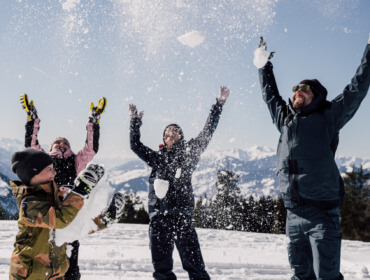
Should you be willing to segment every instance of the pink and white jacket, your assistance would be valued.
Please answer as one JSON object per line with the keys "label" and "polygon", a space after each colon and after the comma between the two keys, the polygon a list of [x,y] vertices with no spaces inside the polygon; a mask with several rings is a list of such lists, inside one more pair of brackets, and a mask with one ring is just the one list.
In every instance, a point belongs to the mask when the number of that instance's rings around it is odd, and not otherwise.
{"label": "pink and white jacket", "polygon": [[[73,182],[79,172],[85,168],[86,166],[93,158],[98,151],[99,145],[100,128],[99,124],[89,122],[86,127],[87,131],[86,145],[76,154],[74,154],[70,147],[63,153],[59,150],[55,151],[49,151],[49,155],[55,160],[55,167],[57,174],[54,181],[60,186],[65,185],[73,185]],[[34,149],[44,151],[39,144],[38,139],[38,134],[40,127],[40,119],[36,117],[36,119],[28,121],[25,126],[26,127],[25,142],[25,147]]]}

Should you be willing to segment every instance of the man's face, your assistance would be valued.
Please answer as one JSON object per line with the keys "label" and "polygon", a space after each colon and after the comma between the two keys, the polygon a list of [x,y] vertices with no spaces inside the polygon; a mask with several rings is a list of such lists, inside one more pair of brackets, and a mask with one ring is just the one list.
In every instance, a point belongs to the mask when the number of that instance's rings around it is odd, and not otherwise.
{"label": "man's face", "polygon": [[173,146],[172,145],[180,139],[179,128],[178,128],[175,126],[169,126],[165,131],[164,138],[166,147],[169,149]]}
{"label": "man's face", "polygon": [[44,184],[50,182],[51,182],[54,180],[56,173],[56,172],[52,163],[50,165],[46,167],[38,174],[33,177],[30,182],[31,185],[40,184]]}
{"label": "man's face", "polygon": [[292,98],[293,104],[293,108],[298,111],[299,111],[310,104],[313,100],[314,99],[314,95],[311,89],[306,90],[308,91],[303,91],[301,87],[303,86],[304,87],[306,85],[300,84],[299,85],[298,89],[294,92]]}
{"label": "man's face", "polygon": [[67,142],[63,140],[58,140],[54,142],[52,146],[52,151],[56,151],[60,150],[63,154],[69,147],[69,146]]}

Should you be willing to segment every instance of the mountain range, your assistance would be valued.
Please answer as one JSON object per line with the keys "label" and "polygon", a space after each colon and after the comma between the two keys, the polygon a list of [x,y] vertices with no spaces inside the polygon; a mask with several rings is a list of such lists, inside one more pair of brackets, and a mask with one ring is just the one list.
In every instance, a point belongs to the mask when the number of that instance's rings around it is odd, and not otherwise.
{"label": "mountain range", "polygon": [[[231,170],[239,176],[239,186],[241,190],[241,195],[246,196],[252,195],[256,197],[265,196],[269,196],[276,197],[279,193],[277,177],[275,172],[276,162],[276,156],[275,151],[266,147],[254,146],[247,149],[208,150],[203,154],[196,170],[193,176],[193,180],[194,193],[196,197],[203,197],[205,194],[210,200],[216,193],[215,185],[217,178],[217,171],[222,170]],[[142,199],[146,207],[148,180],[151,170],[145,163],[139,159],[128,160],[123,164],[107,170],[106,174],[109,184],[118,191],[126,193],[129,192],[136,192]],[[2,208],[12,214],[17,212],[15,201],[11,194],[11,189],[9,185],[9,180],[17,179],[11,170],[10,160],[12,153],[24,149],[22,141],[4,138],[0,138],[0,204]],[[341,173],[351,171],[354,166],[358,167],[362,165],[364,169],[370,170],[370,159],[366,159],[351,157],[337,157],[336,161]]]}

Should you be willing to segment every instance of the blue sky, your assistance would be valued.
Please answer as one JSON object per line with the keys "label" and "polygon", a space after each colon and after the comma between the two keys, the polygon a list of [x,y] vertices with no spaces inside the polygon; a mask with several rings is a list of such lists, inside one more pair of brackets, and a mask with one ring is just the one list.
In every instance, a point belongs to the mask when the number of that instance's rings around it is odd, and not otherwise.
{"label": "blue sky", "polygon": [[[197,136],[204,124],[212,104],[217,96],[219,85],[227,85],[232,92],[225,106],[216,132],[209,149],[247,148],[255,145],[276,148],[279,135],[262,100],[257,71],[253,64],[253,52],[261,35],[267,40],[268,49],[277,52],[272,60],[279,89],[286,101],[291,95],[291,86],[306,78],[317,78],[328,90],[329,100],[341,93],[356,71],[368,39],[370,30],[370,2],[366,0],[303,0],[299,1],[281,0],[238,1],[228,0],[211,1],[185,0],[158,1],[146,0],[79,0],[48,1],[2,0],[0,5],[0,55],[1,137],[23,140],[26,116],[19,103],[19,96],[26,92],[34,102],[41,119],[40,142],[46,146],[58,135],[69,139],[75,152],[83,146],[86,134],[85,130],[90,102],[97,102],[102,95],[108,99],[108,105],[101,121],[101,136],[99,157],[134,157],[129,147],[129,131],[128,104],[133,103],[144,112],[142,131],[142,142],[155,150],[162,139],[163,128],[169,123],[176,122],[181,126],[187,139]],[[370,158],[369,138],[370,97],[367,97],[355,116],[341,132],[337,155],[365,157]],[[193,30],[201,32],[205,37],[203,43],[193,48],[181,44],[176,38]]]}

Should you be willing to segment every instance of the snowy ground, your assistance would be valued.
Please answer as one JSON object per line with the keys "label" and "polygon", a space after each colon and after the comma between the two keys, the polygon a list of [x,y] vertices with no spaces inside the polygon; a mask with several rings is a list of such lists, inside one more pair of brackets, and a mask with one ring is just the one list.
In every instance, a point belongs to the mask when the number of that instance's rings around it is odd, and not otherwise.
{"label": "snowy ground", "polygon": [[[263,234],[239,232],[197,229],[207,269],[212,279],[233,280],[246,279],[250,280],[289,279],[291,274],[287,260],[286,247],[286,238],[282,235]],[[148,243],[148,225],[117,224],[104,231],[93,234],[81,241],[80,254],[80,264],[82,275],[82,280],[93,279],[105,280],[112,279],[139,279],[143,280],[151,279],[152,268]],[[370,267],[370,243],[351,241],[343,241],[342,252],[342,272],[346,279],[370,279],[368,271]],[[0,221],[0,280],[8,279],[9,261],[17,228],[15,221]],[[186,273],[182,270],[180,261],[177,252],[174,253],[175,265],[174,270],[179,279],[188,279]]]}

